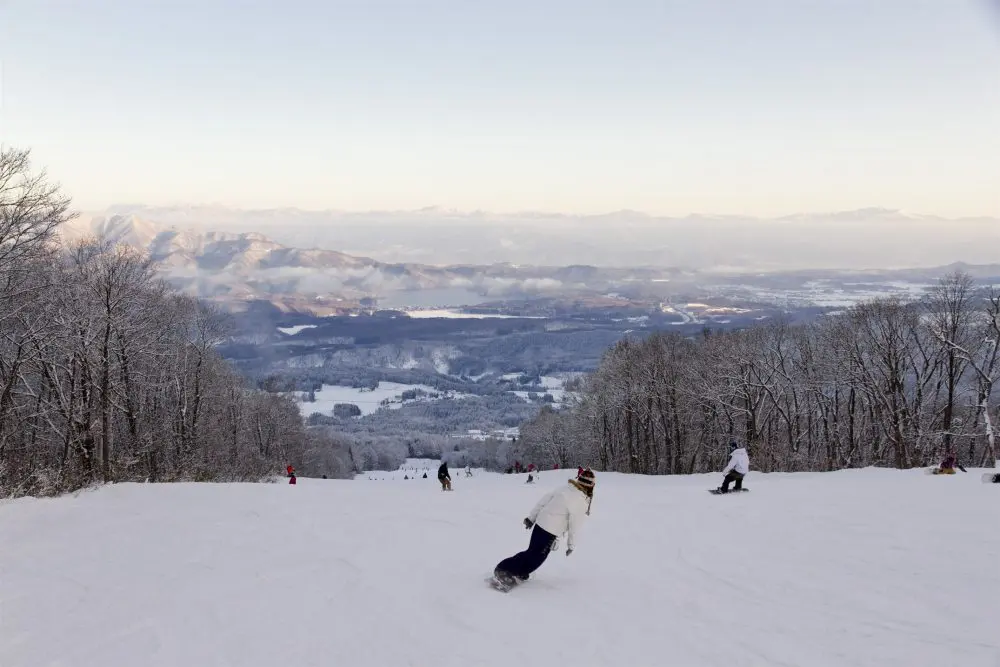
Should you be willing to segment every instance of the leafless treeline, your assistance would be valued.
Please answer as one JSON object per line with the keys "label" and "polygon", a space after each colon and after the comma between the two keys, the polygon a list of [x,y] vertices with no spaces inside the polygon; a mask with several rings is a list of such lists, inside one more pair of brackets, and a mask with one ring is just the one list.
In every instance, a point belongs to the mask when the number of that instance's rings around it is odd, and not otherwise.
{"label": "leafless treeline", "polygon": [[7,149],[0,153],[0,495],[43,494],[78,488],[94,481],[209,479],[251,480],[282,470],[284,463],[320,462],[321,437],[306,432],[295,403],[283,397],[249,389],[212,348],[225,334],[225,318],[199,302],[170,292],[154,275],[149,259],[130,247],[91,240],[62,248],[54,235],[58,226],[69,219],[69,200],[40,173],[31,173],[27,152]]}
{"label": "leafless treeline", "polygon": [[773,322],[739,331],[705,334],[694,340],[662,332],[640,341],[624,340],[608,351],[599,368],[585,383],[581,400],[574,407],[558,412],[546,410],[521,430],[520,452],[545,465],[573,466],[587,462],[603,469],[650,474],[677,474],[717,470],[726,458],[729,440],[748,444],[754,468],[765,471],[826,470],[873,465],[903,468],[927,465],[952,447],[964,465],[992,465],[997,454],[994,431],[998,416],[992,388],[1000,375],[1000,295],[977,289],[969,275],[957,273],[947,276],[920,302],[907,303],[894,299],[876,299],[804,326]]}

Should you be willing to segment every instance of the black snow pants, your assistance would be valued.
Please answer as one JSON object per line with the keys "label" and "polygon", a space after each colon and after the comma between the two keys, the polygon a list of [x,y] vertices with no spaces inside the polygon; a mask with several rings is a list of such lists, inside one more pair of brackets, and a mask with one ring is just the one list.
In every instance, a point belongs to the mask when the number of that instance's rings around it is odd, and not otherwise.
{"label": "black snow pants", "polygon": [[734,470],[729,472],[725,477],[721,489],[722,493],[728,492],[730,483],[735,482],[734,490],[738,491],[742,489],[742,483],[744,476],[743,474],[739,473]]}
{"label": "black snow pants", "polygon": [[532,532],[528,549],[502,561],[496,566],[496,570],[523,579],[527,579],[531,573],[538,569],[548,557],[556,537],[535,525]]}

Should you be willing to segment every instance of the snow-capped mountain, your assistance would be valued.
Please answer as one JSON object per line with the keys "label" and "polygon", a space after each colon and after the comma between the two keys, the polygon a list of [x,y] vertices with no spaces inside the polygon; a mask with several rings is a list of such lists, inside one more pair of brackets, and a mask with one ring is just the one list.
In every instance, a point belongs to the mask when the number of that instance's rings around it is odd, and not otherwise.
{"label": "snow-capped mountain", "polygon": [[1000,241],[1000,219],[978,218],[951,220],[884,209],[875,209],[762,220],[729,216],[693,216],[683,219],[660,219],[629,211],[586,217],[551,214],[500,215],[431,209],[405,213],[350,213],[296,210],[242,211],[213,207],[162,209],[137,207],[79,218],[62,229],[67,241],[93,235],[147,250],[171,285],[192,295],[230,303],[262,299],[285,308],[318,313],[360,308],[360,300],[408,290],[453,289],[475,294],[472,303],[510,296],[580,297],[626,292],[643,300],[698,293],[711,285],[744,285],[741,298],[808,287],[811,281],[844,282],[838,290],[867,279],[877,292],[879,280],[934,281],[959,263],[985,265],[973,272],[987,284],[996,283],[995,248]]}
{"label": "snow-capped mountain", "polygon": [[155,261],[169,267],[195,269],[211,271],[286,268],[358,268],[377,264],[373,260],[355,257],[332,250],[288,248],[259,233],[253,232],[233,233],[210,231],[204,232],[191,228],[181,228],[158,223],[129,214],[125,215],[98,216],[72,221],[63,230],[64,237],[70,241],[90,236],[131,245],[146,250]]}
{"label": "snow-capped mountain", "polygon": [[951,218],[876,207],[853,210],[797,214],[770,218],[736,215],[695,214],[683,216],[658,216],[625,209],[591,216],[546,212],[499,213],[483,211],[464,212],[434,206],[412,211],[313,211],[289,208],[244,211],[217,206],[186,206],[166,207],[118,206],[100,215],[128,216],[180,228],[194,227],[229,233],[259,232],[283,246],[331,248],[354,256],[371,257],[383,262],[490,265],[500,263],[553,266],[579,264],[609,267],[689,267],[706,272],[723,267],[752,272],[780,270],[906,268],[946,265],[956,261],[987,263],[996,261],[994,249],[1000,241],[1000,211],[990,216]]}
{"label": "snow-capped mountain", "polygon": [[[350,308],[362,299],[402,290],[459,288],[494,297],[514,291],[534,293],[599,288],[610,278],[628,280],[637,275],[647,280],[678,274],[674,271],[641,269],[597,269],[593,267],[523,267],[506,264],[437,266],[415,263],[388,263],[328,249],[287,247],[260,233],[204,231],[154,222],[133,214],[117,214],[77,219],[61,230],[67,242],[92,237],[129,244],[145,251],[157,263],[164,278],[183,291],[196,296],[230,302],[258,299],[314,312]],[[317,305],[317,298],[336,306]]]}

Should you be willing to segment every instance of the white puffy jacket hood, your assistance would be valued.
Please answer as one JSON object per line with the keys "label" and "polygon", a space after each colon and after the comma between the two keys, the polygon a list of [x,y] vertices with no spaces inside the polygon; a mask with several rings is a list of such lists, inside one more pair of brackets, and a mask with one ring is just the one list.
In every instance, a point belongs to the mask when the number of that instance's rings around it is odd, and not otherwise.
{"label": "white puffy jacket hood", "polygon": [[538,526],[550,534],[560,537],[565,534],[567,541],[567,546],[570,550],[575,548],[575,536],[590,505],[590,498],[582,491],[571,483],[546,495],[538,502],[529,515],[529,519]]}

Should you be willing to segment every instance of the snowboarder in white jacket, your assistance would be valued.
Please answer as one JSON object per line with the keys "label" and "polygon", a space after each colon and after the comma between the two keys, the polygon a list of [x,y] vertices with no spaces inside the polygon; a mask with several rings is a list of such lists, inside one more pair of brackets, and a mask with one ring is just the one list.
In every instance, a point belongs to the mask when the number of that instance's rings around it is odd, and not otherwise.
{"label": "snowboarder in white jacket", "polygon": [[731,452],[729,463],[723,471],[724,477],[723,484],[719,489],[720,493],[728,493],[730,484],[735,482],[733,491],[742,491],[742,482],[744,478],[749,471],[749,457],[746,449],[735,442],[731,442],[730,447]]}
{"label": "snowboarder in white jacket", "polygon": [[526,529],[533,529],[528,549],[500,562],[495,568],[494,577],[505,589],[528,579],[531,573],[538,569],[556,547],[558,538],[566,534],[566,556],[571,555],[575,547],[575,537],[584,516],[589,515],[596,480],[593,472],[586,468],[574,479],[570,479],[568,485],[546,494],[536,505],[523,523]]}

